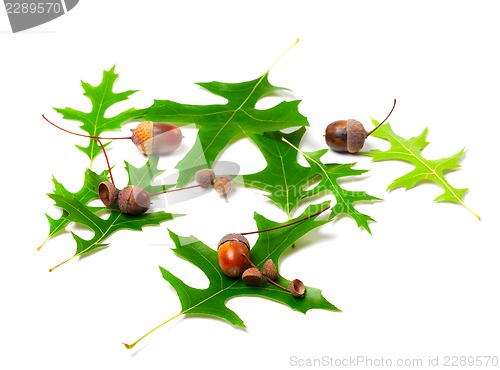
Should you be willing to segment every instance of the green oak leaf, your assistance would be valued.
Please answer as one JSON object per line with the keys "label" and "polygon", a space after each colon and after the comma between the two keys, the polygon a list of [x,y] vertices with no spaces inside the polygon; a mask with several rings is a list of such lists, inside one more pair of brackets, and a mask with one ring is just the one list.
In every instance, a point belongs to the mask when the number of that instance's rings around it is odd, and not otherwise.
{"label": "green oak leaf", "polygon": [[227,104],[201,105],[193,105],[183,104],[167,100],[156,100],[143,116],[144,120],[173,122],[181,126],[193,123],[198,129],[196,141],[193,147],[176,166],[179,171],[178,186],[183,186],[192,180],[195,172],[201,168],[211,168],[219,155],[231,142],[240,137],[258,133],[281,130],[289,127],[308,126],[307,119],[298,112],[299,101],[284,101],[269,109],[259,109],[255,108],[256,103],[264,97],[275,92],[286,89],[274,86],[268,81],[269,70],[259,78],[247,82],[235,83],[211,82],[197,84],[210,92],[227,99]]}
{"label": "green oak leaf", "polygon": [[[84,183],[81,189],[74,193],[72,193],[65,188],[55,177],[53,177],[54,189],[53,194],[59,195],[68,198],[74,198],[86,205],[93,200],[98,199],[99,197],[97,189],[99,184],[104,181],[108,181],[108,176],[107,178],[108,171],[104,171],[99,175],[95,173],[91,170],[87,169],[84,176]],[[63,211],[62,215],[57,220],[46,214],[50,227],[49,234],[45,240],[37,249],[40,250],[48,240],[57,234],[65,230],[66,227],[70,222],[67,217],[67,212]],[[90,207],[95,211],[102,209],[102,207]]]}
{"label": "green oak leaf", "polygon": [[[233,298],[241,296],[253,296],[266,298],[283,304],[297,311],[305,313],[310,309],[321,309],[333,311],[340,311],[335,306],[325,299],[319,289],[307,287],[304,298],[296,298],[289,293],[269,284],[261,286],[248,286],[240,279],[235,280],[224,275],[219,268],[217,252],[194,237],[181,237],[170,230],[170,235],[175,244],[174,253],[193,264],[203,271],[209,280],[209,286],[205,289],[194,288],[188,285],[164,268],[160,267],[162,275],[173,287],[177,293],[181,303],[181,312],[148,333],[132,344],[126,344],[126,348],[131,348],[147,335],[161,326],[181,315],[196,314],[221,318],[236,326],[245,327],[241,318],[226,306],[226,302]],[[329,221],[316,221],[315,212],[326,207],[328,202],[316,205],[310,205],[302,215],[285,223],[278,223],[267,219],[263,216],[256,213],[254,217],[259,230],[267,229],[294,222],[309,216],[305,221],[297,223],[291,226],[258,234],[259,238],[251,250],[251,259],[257,267],[262,268],[266,260],[271,259],[278,267],[280,256],[300,238],[312,230]],[[280,276],[277,281],[281,285],[287,287],[290,281]]]}
{"label": "green oak leaf", "polygon": [[303,127],[293,132],[288,134],[277,131],[269,132],[262,135],[250,135],[250,139],[256,144],[267,162],[267,166],[261,171],[257,173],[242,176],[245,185],[251,187],[262,190],[269,193],[267,197],[282,209],[290,216],[292,212],[302,199],[307,196],[308,192],[303,188],[311,182],[310,174],[312,169],[300,165],[297,160],[297,151],[289,145],[281,140],[282,136],[298,147],[306,129]]}
{"label": "green oak leaf", "polygon": [[93,238],[86,240],[71,232],[76,242],[76,253],[71,257],[48,271],[51,271],[74,258],[88,253],[98,248],[107,247],[109,244],[104,241],[118,230],[126,229],[139,231],[146,226],[155,226],[165,221],[172,220],[176,215],[162,211],[142,214],[137,216],[125,214],[117,210],[111,210],[108,218],[104,219],[92,212],[91,209],[74,198],[69,198],[56,194],[49,194],[49,197],[54,200],[56,205],[65,211],[67,219],[78,224],[86,226],[94,232]]}
{"label": "green oak leaf", "polygon": [[[86,204],[91,200],[98,199],[98,193],[97,189],[100,182],[108,180],[106,171],[99,177],[88,169],[86,175],[86,181],[83,188],[75,194],[68,192],[59,182],[55,182],[56,191],[48,196],[64,211],[60,220],[48,219],[51,226],[51,232],[60,223],[66,225],[71,221],[88,227],[94,231],[94,237],[89,240],[82,239],[76,234],[72,233],[77,245],[76,254],[56,267],[78,256],[88,253],[97,248],[107,246],[104,242],[111,234],[122,229],[140,230],[145,226],[154,226],[166,221],[171,220],[178,215],[162,212],[153,212],[135,216],[124,214],[116,208],[91,207]],[[154,178],[163,173],[157,166],[159,160],[157,156],[149,156],[142,167],[135,167],[125,161],[126,169],[129,176],[129,183],[141,187],[152,194],[156,192],[160,193],[174,185],[151,185]],[[101,218],[96,212],[108,209],[109,217],[106,219]]]}
{"label": "green oak leaf", "polygon": [[[407,190],[411,189],[424,182],[433,182],[442,188],[444,192],[433,200],[436,202],[448,202],[460,204],[470,211],[477,219],[481,217],[471,210],[463,201],[464,194],[468,191],[468,188],[457,189],[450,184],[445,177],[446,173],[461,168],[459,163],[464,153],[464,149],[449,157],[440,159],[430,160],[423,157],[422,151],[430,143],[426,141],[428,131],[427,127],[420,135],[408,139],[405,139],[395,133],[388,122],[374,132],[372,136],[386,140],[391,144],[390,148],[386,151],[382,151],[378,149],[362,153],[361,154],[371,157],[373,161],[378,161],[397,160],[406,162],[414,165],[415,167],[412,171],[396,179],[388,186],[387,190],[403,187]],[[377,121],[372,119],[373,125],[378,125]]]}
{"label": "green oak leaf", "polygon": [[[138,90],[130,90],[117,93],[113,92],[112,88],[119,75],[114,72],[114,66],[108,71],[104,71],[101,83],[97,86],[93,86],[88,83],[81,81],[84,91],[84,95],[89,98],[92,104],[92,108],[90,112],[84,112],[70,108],[54,108],[57,112],[62,114],[64,119],[75,120],[81,122],[80,128],[91,136],[100,136],[103,132],[107,131],[120,129],[123,124],[131,120],[140,118],[144,110],[139,110],[131,108],[111,117],[105,117],[107,109],[117,103],[127,100],[127,98]],[[91,162],[102,150],[95,139],[91,139],[87,147],[77,146],[77,148],[84,152],[90,158]]]}
{"label": "green oak leaf", "polygon": [[338,182],[339,178],[354,176],[358,176],[368,171],[351,168],[355,165],[355,163],[339,164],[331,163],[325,164],[321,161],[321,157],[327,153],[329,149],[325,149],[314,152],[304,152],[291,142],[283,135],[282,140],[297,151],[301,153],[310,165],[310,170],[309,179],[321,178],[319,182],[314,188],[307,192],[307,196],[312,196],[326,191],[332,193],[336,199],[336,203],[332,208],[330,215],[330,219],[343,214],[347,215],[355,220],[358,226],[363,228],[371,234],[368,222],[375,221],[369,216],[358,211],[355,207],[355,203],[360,202],[368,202],[381,199],[370,195],[363,191],[355,191],[342,188]]}

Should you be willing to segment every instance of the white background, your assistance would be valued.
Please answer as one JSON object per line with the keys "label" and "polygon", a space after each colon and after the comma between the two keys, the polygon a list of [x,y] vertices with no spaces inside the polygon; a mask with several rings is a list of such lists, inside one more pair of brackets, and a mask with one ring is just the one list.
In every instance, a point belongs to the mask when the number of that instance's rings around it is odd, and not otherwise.
{"label": "white background", "polygon": [[[0,14],[0,60],[2,195],[0,266],[0,369],[82,369],[257,368],[293,369],[292,356],[300,358],[367,356],[373,359],[423,359],[426,365],[428,357],[500,355],[498,205],[498,157],[500,82],[498,43],[500,28],[496,1],[239,1],[82,1],[70,13],[47,24],[12,35],[6,14]],[[462,170],[447,175],[453,186],[471,188],[464,201],[483,218],[479,222],[462,206],[431,202],[441,191],[430,183],[409,191],[384,191],[391,181],[412,167],[401,163],[372,163],[368,158],[327,153],[325,162],[358,162],[357,168],[372,170],[358,181],[344,184],[347,188],[365,190],[385,201],[356,207],[379,221],[371,224],[373,236],[359,229],[348,216],[309,234],[281,261],[281,274],[319,288],[343,313],[313,310],[303,315],[266,299],[238,298],[227,303],[247,324],[247,330],[237,329],[218,319],[181,318],[156,332],[130,352],[122,346],[181,310],[174,290],[162,279],[157,266],[164,266],[193,286],[204,287],[208,283],[201,272],[173,254],[167,227],[181,235],[194,235],[213,247],[224,233],[254,229],[253,211],[280,222],[287,217],[256,191],[237,189],[227,204],[213,193],[191,201],[168,206],[169,210],[189,215],[142,232],[120,232],[109,238],[110,247],[48,273],[49,268],[74,254],[75,243],[69,233],[51,240],[39,253],[36,248],[49,232],[44,213],[59,215],[46,195],[52,188],[51,178],[53,174],[71,190],[79,189],[88,159],[73,146],[88,141],[63,133],[44,123],[42,113],[68,128],[77,129],[77,124],[63,120],[50,107],[91,108],[81,91],[80,79],[97,86],[104,71],[115,65],[120,76],[114,90],[140,89],[129,101],[116,106],[110,114],[131,107],[147,107],[154,98],[201,104],[221,101],[193,84],[213,80],[235,83],[260,77],[298,37],[301,42],[270,71],[270,82],[293,90],[283,99],[301,99],[300,110],[311,123],[301,148],[311,151],[326,147],[322,137],[325,126],[335,119],[356,118],[370,125],[370,116],[382,120],[396,97],[399,102],[390,121],[396,132],[408,138],[429,127],[427,158],[445,157],[467,147]],[[254,146],[241,139],[220,157],[240,163],[245,173],[256,172],[266,165]],[[130,142],[115,142],[109,154],[118,183],[126,183],[122,159],[140,166],[145,160]],[[195,129],[184,129],[185,140],[178,153],[162,158],[160,165],[175,176],[174,166],[194,142]],[[364,150],[387,147],[387,143],[370,137]],[[102,156],[96,160],[94,170],[105,169]],[[75,230],[90,237],[86,230]]]}

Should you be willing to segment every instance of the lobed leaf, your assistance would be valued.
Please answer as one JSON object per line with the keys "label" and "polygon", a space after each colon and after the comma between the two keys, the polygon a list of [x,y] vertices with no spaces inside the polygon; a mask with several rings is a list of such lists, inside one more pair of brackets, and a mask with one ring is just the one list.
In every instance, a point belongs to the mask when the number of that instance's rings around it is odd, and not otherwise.
{"label": "lobed leaf", "polygon": [[90,209],[75,198],[70,199],[60,195],[54,194],[49,194],[49,197],[55,201],[56,205],[64,210],[67,214],[66,218],[71,221],[89,227],[94,233],[94,237],[88,240],[80,237],[74,233],[72,233],[77,245],[76,252],[72,257],[51,269],[51,271],[68,261],[76,257],[90,252],[98,248],[107,246],[106,240],[115,232],[122,229],[137,230],[141,230],[146,226],[155,226],[165,221],[172,220],[176,215],[162,211],[135,216],[122,213],[118,211],[111,211],[108,218],[104,219],[93,213]]}
{"label": "lobed leaf", "polygon": [[[118,77],[114,70],[114,66],[108,71],[104,71],[101,83],[97,86],[92,86],[91,84],[81,81],[85,96],[92,102],[92,108],[90,112],[85,112],[68,107],[64,108],[54,108],[57,112],[62,114],[64,119],[75,120],[81,122],[80,128],[91,136],[100,136],[103,132],[107,131],[120,129],[123,124],[131,120],[140,118],[144,111],[131,108],[111,117],[105,116],[107,110],[115,104],[126,100],[138,90],[129,90],[117,93],[113,92],[112,88]],[[84,152],[92,161],[102,150],[95,139],[90,139],[88,147],[77,146],[77,148]]]}
{"label": "lobed leaf", "polygon": [[[456,188],[451,185],[445,177],[446,173],[460,168],[460,161],[464,153],[463,149],[457,153],[449,157],[434,160],[430,160],[423,157],[422,150],[426,148],[429,143],[426,139],[428,131],[427,127],[420,135],[407,139],[405,139],[395,133],[389,123],[386,123],[373,133],[372,136],[380,138],[389,142],[391,146],[387,151],[383,151],[376,149],[362,154],[369,156],[375,161],[400,160],[414,165],[416,167],[412,171],[396,179],[388,186],[387,190],[403,187],[407,190],[411,189],[424,182],[433,182],[442,188],[443,193],[434,199],[435,202],[448,202],[460,204],[470,211],[476,218],[480,219],[480,216],[475,213],[464,203],[463,199],[465,194],[468,190],[467,188]],[[374,126],[378,125],[377,121],[372,119]]]}
{"label": "lobed leaf", "polygon": [[188,124],[194,124],[198,129],[195,145],[176,166],[179,171],[178,186],[183,186],[192,180],[195,172],[201,168],[211,168],[220,153],[236,139],[243,136],[279,130],[291,127],[308,126],[307,119],[298,112],[299,101],[284,101],[271,108],[262,110],[255,108],[255,104],[266,95],[286,89],[274,86],[268,81],[268,70],[263,76],[250,81],[239,83],[227,83],[219,82],[199,83],[197,84],[212,93],[228,99],[226,104],[203,105],[180,104],[169,100],[156,100],[153,104],[144,114],[143,118],[148,120],[173,122],[181,126]]}
{"label": "lobed leaf", "polygon": [[[217,252],[194,237],[182,237],[169,230],[170,235],[176,246],[173,250],[178,256],[183,258],[201,269],[209,280],[209,288],[201,289],[191,287],[165,269],[160,267],[163,276],[173,287],[177,293],[180,300],[182,309],[180,314],[198,314],[217,317],[223,319],[236,326],[244,327],[244,323],[239,316],[225,305],[228,300],[240,296],[256,296],[274,300],[302,313],[314,308],[323,309],[333,311],[339,311],[336,307],[326,300],[318,289],[307,287],[305,297],[297,298],[273,285],[257,286],[246,285],[241,279],[232,279],[223,274],[218,266]],[[315,221],[316,215],[292,226],[259,234],[259,237],[255,245],[251,250],[251,258],[255,265],[261,268],[267,259],[272,259],[277,267],[281,255],[300,238],[312,230],[328,222],[329,221]],[[259,230],[271,228],[284,224],[271,221],[256,213],[254,217]],[[293,222],[313,214],[317,210],[325,207],[327,203],[317,205],[310,205],[301,216],[286,223]],[[277,282],[287,287],[290,281],[280,276]]]}
{"label": "lobed leaf", "polygon": [[[53,194],[62,196],[68,198],[74,198],[85,205],[94,200],[99,198],[97,189],[99,184],[104,181],[108,181],[107,171],[104,171],[99,175],[95,173],[91,170],[87,169],[84,176],[84,183],[81,189],[75,193],[72,193],[65,188],[63,184],[58,181],[55,177],[53,177],[54,189]],[[71,222],[67,217],[67,212],[63,210],[63,213],[57,220],[46,214],[50,227],[49,234],[43,243],[38,248],[39,251],[47,241],[59,233],[65,230],[66,226]],[[90,207],[94,211],[102,209],[102,207]]]}

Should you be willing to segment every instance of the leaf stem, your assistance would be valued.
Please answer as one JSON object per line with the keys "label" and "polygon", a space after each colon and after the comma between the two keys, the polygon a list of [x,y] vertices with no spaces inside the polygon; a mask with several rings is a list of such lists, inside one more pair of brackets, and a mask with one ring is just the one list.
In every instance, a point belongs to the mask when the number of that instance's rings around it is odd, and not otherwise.
{"label": "leaf stem", "polygon": [[49,272],[51,272],[55,270],[57,268],[66,263],[70,261],[74,258],[80,255],[81,254],[75,254],[75,255],[69,258],[53,267],[49,269]]}
{"label": "leaf stem", "polygon": [[182,315],[184,313],[182,312],[181,312],[177,314],[168,319],[164,322],[152,329],[146,333],[138,339],[132,343],[130,344],[122,343],[127,349],[131,349],[136,345],[143,339],[147,336],[176,318]]}
{"label": "leaf stem", "polygon": [[49,237],[48,235],[42,243],[41,243],[39,247],[37,247],[37,251],[40,251],[43,246],[47,243],[50,238],[50,234]]}
{"label": "leaf stem", "polygon": [[300,39],[297,38],[295,42],[280,55],[271,66],[266,73],[267,75],[271,69],[279,62],[281,58],[285,56],[289,51],[299,43]]}

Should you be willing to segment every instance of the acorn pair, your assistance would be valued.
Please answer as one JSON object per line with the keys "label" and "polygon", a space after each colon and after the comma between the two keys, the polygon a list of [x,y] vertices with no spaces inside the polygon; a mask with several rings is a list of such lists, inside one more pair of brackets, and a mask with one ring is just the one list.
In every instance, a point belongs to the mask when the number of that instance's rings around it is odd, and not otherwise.
{"label": "acorn pair", "polygon": [[99,184],[98,191],[100,199],[106,207],[113,207],[117,202],[119,210],[126,214],[137,215],[145,213],[150,207],[150,193],[139,187],[132,185],[127,186],[119,192],[113,183],[107,181]]}
{"label": "acorn pair", "polygon": [[233,187],[233,180],[228,176],[224,175],[216,177],[214,172],[210,169],[203,169],[195,172],[195,181],[202,187],[207,187],[212,186],[217,193],[221,195],[227,195],[232,191]]}

